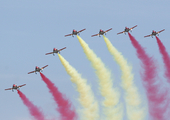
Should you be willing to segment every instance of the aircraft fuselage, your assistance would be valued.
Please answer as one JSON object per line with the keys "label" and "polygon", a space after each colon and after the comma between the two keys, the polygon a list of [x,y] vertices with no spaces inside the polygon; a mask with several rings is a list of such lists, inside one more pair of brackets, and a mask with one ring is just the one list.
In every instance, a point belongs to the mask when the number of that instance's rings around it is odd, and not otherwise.
{"label": "aircraft fuselage", "polygon": [[131,30],[129,28],[124,28],[126,29],[123,31],[128,32]]}
{"label": "aircraft fuselage", "polygon": [[53,53],[58,53],[60,51],[56,50],[53,50]]}
{"label": "aircraft fuselage", "polygon": [[75,35],[79,34],[78,33],[78,32],[73,30],[72,34]]}
{"label": "aircraft fuselage", "polygon": [[156,32],[152,32],[152,35],[156,36],[157,33]]}
{"label": "aircraft fuselage", "polygon": [[18,87],[17,86],[13,86],[12,89],[17,89]]}
{"label": "aircraft fuselage", "polygon": [[40,72],[42,70],[39,68],[40,67],[36,68],[35,69],[36,72]]}
{"label": "aircraft fuselage", "polygon": [[104,35],[105,32],[103,31],[99,31],[100,36],[101,35]]}

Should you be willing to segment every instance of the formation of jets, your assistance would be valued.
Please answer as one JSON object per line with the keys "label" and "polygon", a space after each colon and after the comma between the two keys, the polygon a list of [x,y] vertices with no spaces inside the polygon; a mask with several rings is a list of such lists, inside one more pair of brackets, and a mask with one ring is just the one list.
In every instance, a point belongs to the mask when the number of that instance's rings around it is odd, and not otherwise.
{"label": "formation of jets", "polygon": [[[37,74],[37,72],[43,72],[41,71],[49,65],[47,65],[41,68],[36,66],[34,71],[28,72],[28,74],[35,73]],[[81,32],[87,29],[83,29],[79,31],[77,31],[73,29],[72,34],[69,34],[65,35],[65,37],[70,36],[74,37],[74,35],[79,35],[80,33]],[[130,28],[126,27],[125,27],[124,31],[117,33],[117,35],[120,34],[125,33],[125,35],[127,31],[127,34],[130,30],[132,33],[132,29],[133,29],[138,26],[136,25]],[[59,49],[55,48],[54,47],[53,52],[46,53],[45,55],[53,54],[53,56],[56,52],[56,54],[65,49],[67,48],[66,47]],[[97,34],[92,35],[91,37],[98,36],[100,37],[100,35],[104,35],[105,33],[105,36],[107,32],[113,29],[111,28],[109,29],[105,31],[104,31],[100,29],[99,33]],[[16,84],[13,84],[12,88],[4,89],[7,90],[11,90],[13,91],[14,89],[17,90],[21,87],[27,85],[25,84],[17,86]],[[162,30],[157,32],[153,30],[152,33],[152,34],[144,36],[145,37],[150,37],[150,36],[152,37],[158,35],[160,34],[158,33],[160,33],[166,29],[164,29]]]}
{"label": "formation of jets", "polygon": [[[100,29],[98,34],[91,35],[91,37],[98,36],[100,37],[100,35],[106,35],[107,32],[113,29],[111,28],[105,31],[101,29]],[[79,35],[79,33],[87,29],[83,29],[79,31],[73,29],[72,34],[69,34],[65,35],[65,37],[70,36],[74,37],[74,35]],[[130,30],[132,33],[132,29],[133,29],[138,26],[136,25],[130,28],[126,27],[125,27],[124,31],[117,33],[117,35],[120,34],[124,33],[125,34],[129,32]],[[166,29],[164,29],[162,30],[157,32],[153,30],[152,33],[152,34],[145,36],[143,37],[148,37],[153,36],[151,37],[158,35],[160,35],[158,34]],[[55,55],[53,54],[56,53],[57,53],[62,50],[66,48],[65,46],[65,48],[58,50],[55,48],[54,47],[53,52],[49,53],[46,53],[46,55],[51,54]]]}

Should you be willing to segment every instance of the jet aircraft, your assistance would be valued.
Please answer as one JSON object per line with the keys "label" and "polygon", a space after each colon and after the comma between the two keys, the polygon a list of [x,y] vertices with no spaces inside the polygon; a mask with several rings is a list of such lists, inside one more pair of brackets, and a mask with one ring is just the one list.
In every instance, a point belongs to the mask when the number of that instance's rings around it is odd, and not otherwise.
{"label": "jet aircraft", "polygon": [[111,28],[109,29],[105,31],[104,31],[100,29],[99,33],[91,36],[91,37],[98,36],[100,37],[100,35],[104,35],[105,33],[105,36],[107,32],[113,29]]}
{"label": "jet aircraft", "polygon": [[66,38],[66,36],[70,36],[75,37],[72,35],[77,35],[78,34],[79,36],[79,33],[87,29],[83,29],[79,31],[77,31],[73,29],[73,30],[72,34],[65,35]]}
{"label": "jet aircraft", "polygon": [[33,73],[35,73],[38,74],[35,72],[42,72],[43,69],[49,65],[47,65],[41,68],[37,67],[36,65],[35,70],[36,71],[32,71],[27,74]]}
{"label": "jet aircraft", "polygon": [[47,53],[45,55],[53,54],[54,56],[54,53],[60,53],[61,50],[66,49],[66,47],[63,48],[58,50],[59,49],[55,48],[54,47],[53,52]]}
{"label": "jet aircraft", "polygon": [[21,87],[27,85],[25,84],[17,86],[16,84],[13,84],[12,88],[4,89],[7,90],[12,90],[12,92],[15,88],[17,90]]}
{"label": "jet aircraft", "polygon": [[132,31],[132,28],[133,30],[136,26],[137,28],[137,25],[131,28],[125,27],[124,31],[117,33],[117,35],[120,34],[125,33],[126,35],[126,32]]}
{"label": "jet aircraft", "polygon": [[159,37],[159,33],[165,30],[165,29],[162,30],[157,32],[153,30],[152,33],[152,34],[144,36],[144,37],[148,37],[152,36],[152,39],[154,35],[155,36],[158,34]]}

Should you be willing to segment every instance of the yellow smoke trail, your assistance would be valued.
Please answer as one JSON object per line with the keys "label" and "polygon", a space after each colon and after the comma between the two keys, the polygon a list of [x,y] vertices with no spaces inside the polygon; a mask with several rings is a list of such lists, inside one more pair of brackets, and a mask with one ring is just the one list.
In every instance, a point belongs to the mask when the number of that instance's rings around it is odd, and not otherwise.
{"label": "yellow smoke trail", "polygon": [[111,72],[106,68],[104,64],[101,60],[101,59],[97,57],[95,53],[88,47],[88,43],[87,45],[78,35],[77,37],[80,43],[83,48],[84,52],[91,63],[93,67],[96,71],[95,72],[99,80],[100,91],[102,96],[104,97],[103,106],[104,104],[104,112],[107,118],[104,120],[108,119],[109,120],[121,120],[123,117],[123,109],[122,105],[119,104],[119,101],[120,95],[116,88],[115,90],[113,87],[113,83],[111,77]]}
{"label": "yellow smoke trail", "polygon": [[86,120],[99,120],[99,113],[98,102],[95,100],[94,95],[92,92],[91,87],[88,85],[86,80],[82,78],[80,74],[76,71],[76,69],[71,66],[59,53],[58,55],[61,62],[65,68],[67,72],[70,76],[71,77],[71,81],[76,84],[77,91],[79,92],[80,96],[79,95],[79,100],[81,104],[83,107],[83,118],[81,119]]}
{"label": "yellow smoke trail", "polygon": [[103,35],[105,42],[109,51],[114,58],[118,65],[119,65],[122,72],[122,86],[125,91],[125,97],[127,112],[128,118],[131,120],[144,120],[146,114],[145,113],[145,108],[144,110],[141,106],[141,101],[139,93],[137,88],[133,82],[134,78],[132,77],[134,77],[132,73],[132,67],[129,65],[128,65],[127,61],[123,56],[111,43],[107,38]]}

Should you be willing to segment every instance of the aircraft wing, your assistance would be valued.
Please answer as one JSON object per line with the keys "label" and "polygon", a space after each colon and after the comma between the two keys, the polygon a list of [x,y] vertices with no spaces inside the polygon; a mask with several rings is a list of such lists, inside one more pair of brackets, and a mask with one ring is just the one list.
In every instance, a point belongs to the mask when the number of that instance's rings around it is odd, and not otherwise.
{"label": "aircraft wing", "polygon": [[111,28],[105,31],[106,32],[107,32],[113,29]]}
{"label": "aircraft wing", "polygon": [[117,33],[117,35],[120,34],[124,33],[126,31],[121,32]]}
{"label": "aircraft wing", "polygon": [[47,53],[44,55],[53,54],[53,52],[52,52],[48,53]]}
{"label": "aircraft wing", "polygon": [[42,69],[43,69],[49,65],[47,65],[41,68]]}
{"label": "aircraft wing", "polygon": [[27,74],[33,73],[36,71],[32,71]]}
{"label": "aircraft wing", "polygon": [[100,35],[98,34],[94,34],[96,35],[92,35],[91,37],[98,36]]}
{"label": "aircraft wing", "polygon": [[66,49],[66,47],[63,48],[58,50],[60,51],[64,49]]}
{"label": "aircraft wing", "polygon": [[135,28],[136,26],[137,28],[137,25],[129,29],[131,30]]}
{"label": "aircraft wing", "polygon": [[153,35],[151,34],[149,35],[143,36],[145,37],[149,37]]}
{"label": "aircraft wing", "polygon": [[22,84],[24,85],[17,86],[20,87],[25,86],[27,84]]}
{"label": "aircraft wing", "polygon": [[83,29],[79,31],[77,32],[79,33],[83,31],[87,29]]}
{"label": "aircraft wing", "polygon": [[7,90],[12,90],[12,88],[7,88],[9,89],[4,89]]}
{"label": "aircraft wing", "polygon": [[156,32],[159,33],[165,30],[164,28],[163,30]]}
{"label": "aircraft wing", "polygon": [[74,35],[72,34],[67,34],[69,35],[65,35],[65,37],[68,36]]}

